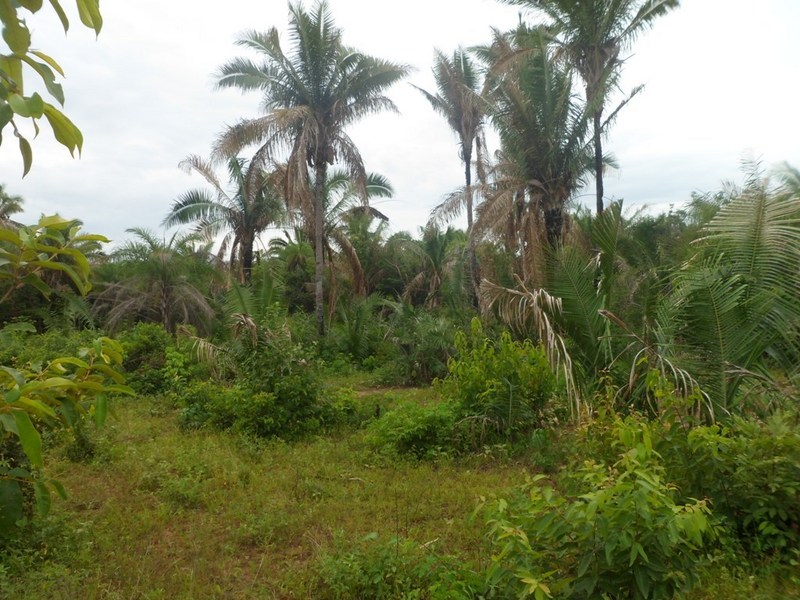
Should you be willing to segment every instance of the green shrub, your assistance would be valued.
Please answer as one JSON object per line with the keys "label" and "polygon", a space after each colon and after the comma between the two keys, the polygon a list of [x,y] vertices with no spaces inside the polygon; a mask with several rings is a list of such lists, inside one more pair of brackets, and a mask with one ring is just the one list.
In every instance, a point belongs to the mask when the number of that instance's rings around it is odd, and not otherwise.
{"label": "green shrub", "polygon": [[697,427],[685,433],[683,444],[675,435],[671,437],[670,467],[685,493],[693,496],[710,498],[715,515],[724,519],[748,549],[757,552],[783,551],[792,548],[800,548],[800,432],[797,416],[779,412],[764,421],[735,418],[726,424],[706,427]]}
{"label": "green shrub", "polygon": [[647,424],[629,418],[615,422],[617,461],[612,467],[587,462],[576,475],[582,486],[574,493],[563,495],[548,486],[531,485],[525,496],[510,504],[505,501],[498,502],[491,515],[488,528],[497,551],[487,575],[488,586],[497,590],[511,590],[520,597],[530,595],[536,598],[622,598],[645,599],[672,598],[678,592],[689,588],[696,580],[702,561],[704,539],[710,532],[707,507],[703,501],[677,502],[678,494],[675,486],[666,482],[659,455],[653,450],[651,430]]}
{"label": "green shrub", "polygon": [[362,540],[360,544],[325,555],[319,561],[313,597],[323,600],[348,600],[357,598],[375,600],[417,599],[422,600],[464,600],[480,597],[482,582],[479,576],[451,557],[437,555],[430,546],[422,546],[410,540],[395,537],[383,542],[379,541],[377,534],[373,533]]}
{"label": "green shrub", "polygon": [[421,405],[414,403],[404,403],[370,425],[369,440],[374,447],[399,455],[409,455],[419,458],[430,458],[452,452],[461,446],[455,430],[456,408],[454,404],[449,402],[440,402],[428,405]]}
{"label": "green shrub", "polygon": [[503,332],[496,342],[486,338],[479,320],[473,319],[469,336],[460,332],[455,335],[456,356],[448,361],[448,374],[446,378],[435,383],[442,396],[456,403],[459,419],[472,425],[473,438],[477,446],[504,440],[511,441],[541,425],[545,407],[556,389],[556,382],[543,349],[534,346],[529,340],[522,342],[513,341],[508,332]]}
{"label": "green shrub", "polygon": [[183,406],[179,417],[181,425],[190,429],[208,427],[223,430],[230,430],[247,435],[266,438],[273,437],[291,439],[354,421],[356,411],[352,395],[345,392],[330,393],[324,397],[320,396],[314,399],[313,405],[303,407],[302,413],[287,400],[285,389],[279,386],[274,392],[258,391],[239,386],[228,387],[208,381],[192,382],[177,396],[179,405]]}
{"label": "green shrub", "polygon": [[408,305],[392,304],[395,310],[389,320],[389,326],[383,342],[376,351],[380,359],[381,366],[375,372],[377,382],[387,385],[417,385],[429,383],[438,377],[444,377],[447,372],[447,361],[454,351],[452,340],[459,328],[455,322],[443,314],[427,310],[419,311]]}
{"label": "green shrub", "polygon": [[91,346],[94,339],[98,337],[98,332],[89,330],[73,331],[63,331],[53,330],[39,334],[22,331],[4,332],[3,342],[0,346],[0,364],[21,367],[29,364],[44,363],[61,356],[77,356],[80,349]]}
{"label": "green shrub", "polygon": [[119,334],[118,339],[122,345],[124,354],[123,366],[126,372],[128,384],[139,394],[155,394],[167,391],[168,387],[168,381],[165,370],[167,359],[167,348],[172,345],[172,338],[160,325],[152,323],[139,323]]}

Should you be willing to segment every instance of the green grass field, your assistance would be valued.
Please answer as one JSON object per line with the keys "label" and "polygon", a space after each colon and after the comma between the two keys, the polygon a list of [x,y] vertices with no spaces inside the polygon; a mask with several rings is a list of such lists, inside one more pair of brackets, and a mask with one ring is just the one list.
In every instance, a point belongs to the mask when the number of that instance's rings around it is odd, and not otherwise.
{"label": "green grass field", "polygon": [[[364,430],[347,431],[298,443],[259,442],[213,431],[184,431],[178,428],[176,410],[157,399],[140,398],[117,401],[114,416],[96,436],[95,456],[88,462],[70,462],[62,446],[54,445],[49,459],[52,472],[68,489],[68,501],[57,500],[40,531],[42,541],[31,539],[27,548],[7,557],[0,573],[0,598],[103,599],[306,598],[328,597],[319,573],[323,557],[346,552],[367,538],[388,544],[394,537],[410,541],[431,557],[450,557],[479,569],[491,560],[481,517],[470,518],[481,498],[501,497],[536,472],[538,463],[531,451],[514,456],[490,451],[464,460],[400,461],[375,453],[366,442]],[[797,586],[786,588],[786,578],[767,569],[756,578],[722,571],[693,594],[691,598],[800,598]],[[433,392],[419,389],[362,390],[356,394],[366,410],[379,403],[384,410],[401,401],[426,402]]]}

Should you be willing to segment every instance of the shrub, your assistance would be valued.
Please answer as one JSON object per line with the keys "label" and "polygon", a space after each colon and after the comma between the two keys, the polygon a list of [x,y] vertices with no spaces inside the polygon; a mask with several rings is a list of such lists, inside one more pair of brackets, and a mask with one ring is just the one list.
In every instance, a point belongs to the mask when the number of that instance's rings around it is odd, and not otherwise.
{"label": "shrub", "polygon": [[723,518],[747,548],[757,552],[776,551],[800,547],[800,432],[796,415],[778,413],[763,421],[734,418],[727,424],[695,428],[685,433],[683,445],[672,436],[671,469],[687,494],[710,498],[715,515]]}
{"label": "shrub", "polygon": [[521,434],[540,426],[546,404],[556,390],[556,381],[543,350],[535,346],[528,340],[521,342],[514,341],[508,332],[503,332],[496,342],[486,338],[479,320],[472,319],[470,336],[460,332],[455,335],[456,356],[448,361],[448,376],[435,384],[443,397],[452,400],[456,405],[459,419],[473,424],[473,440],[481,445],[502,440],[513,441]]}
{"label": "shrub", "polygon": [[677,502],[677,488],[664,480],[664,472],[659,455],[653,449],[649,425],[630,419],[615,422],[617,462],[611,467],[587,462],[577,475],[583,486],[573,494],[561,495],[549,486],[532,485],[525,496],[510,504],[505,501],[498,502],[489,521],[490,536],[498,551],[487,574],[488,585],[497,590],[512,590],[522,597],[528,595],[538,598],[624,598],[645,599],[672,598],[678,591],[689,588],[696,580],[705,537],[709,534],[708,509],[703,501]]}
{"label": "shrub", "polygon": [[239,386],[229,387],[206,381],[190,383],[178,396],[178,403],[183,406],[179,417],[182,425],[187,428],[198,428],[207,426],[222,430],[229,430],[258,437],[278,437],[289,439],[331,428],[342,423],[352,422],[355,418],[355,405],[350,394],[340,392],[315,399],[312,405],[304,407],[301,413],[289,402],[283,388],[277,388],[274,392],[258,391]]}
{"label": "shrub", "polygon": [[137,392],[141,394],[155,394],[167,391],[168,387],[168,381],[165,370],[167,359],[167,348],[172,345],[172,338],[161,325],[150,323],[139,323],[121,333],[118,337],[123,349],[124,355],[123,366],[126,372],[128,384]]}
{"label": "shrub", "polygon": [[440,600],[463,600],[479,597],[482,585],[479,575],[461,565],[455,558],[437,555],[429,546],[422,546],[410,540],[395,537],[383,542],[379,541],[377,533],[373,533],[364,538],[358,545],[323,556],[319,561],[313,597],[325,600],[363,598],[378,600],[393,600],[398,598]]}
{"label": "shrub", "polygon": [[377,351],[382,361],[382,367],[377,370],[376,377],[380,383],[390,385],[417,385],[429,383],[438,377],[444,377],[447,372],[447,361],[454,351],[452,341],[458,329],[457,324],[443,314],[430,311],[418,311],[409,305],[393,303],[387,303],[396,310],[389,319],[389,326],[384,342]]}
{"label": "shrub", "polygon": [[99,334],[95,331],[88,330],[76,331],[49,331],[39,334],[35,334],[25,330],[9,332],[4,332],[3,342],[0,346],[0,364],[21,367],[29,364],[44,363],[61,356],[77,356],[80,349],[91,346],[93,341]]}
{"label": "shrub", "polygon": [[373,446],[401,455],[409,455],[419,458],[430,458],[453,451],[460,446],[455,430],[456,408],[453,403],[441,402],[424,406],[413,403],[407,403],[399,406],[371,425],[369,438]]}

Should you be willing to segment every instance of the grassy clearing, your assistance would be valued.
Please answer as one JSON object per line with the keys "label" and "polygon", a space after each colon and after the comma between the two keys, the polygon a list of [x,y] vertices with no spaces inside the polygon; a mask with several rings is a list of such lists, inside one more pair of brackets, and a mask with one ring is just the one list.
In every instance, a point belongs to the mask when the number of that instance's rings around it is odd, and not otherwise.
{"label": "grassy clearing", "polygon": [[[448,556],[479,569],[490,562],[482,518],[469,519],[480,499],[506,496],[538,469],[556,469],[571,448],[569,430],[555,431],[530,446],[526,454],[510,456],[496,447],[468,459],[421,462],[397,460],[373,452],[364,430],[349,431],[292,444],[260,441],[214,431],[187,431],[179,429],[176,411],[159,399],[141,398],[117,401],[114,418],[96,436],[96,454],[88,464],[67,461],[64,448],[50,449],[51,472],[67,486],[69,500],[57,502],[28,548],[0,563],[1,598],[174,599],[234,598],[320,598],[320,570],[326,556],[345,555],[367,537],[385,545],[395,537],[411,541],[431,556]],[[756,570],[746,566],[739,572],[713,568],[690,598],[800,598],[800,583],[782,568],[766,565]],[[406,402],[426,404],[435,398],[431,389],[360,389],[355,393],[364,415],[379,407],[382,413]],[[361,387],[362,382],[351,381],[350,387]]]}
{"label": "grassy clearing", "polygon": [[[468,520],[480,496],[492,496],[524,480],[529,469],[524,461],[479,458],[464,462],[441,461],[433,463],[393,461],[370,452],[360,431],[294,444],[259,442],[210,431],[188,432],[179,429],[173,412],[152,398],[118,402],[117,415],[100,434],[96,458],[89,464],[72,464],[55,452],[51,467],[69,491],[69,500],[57,503],[50,519],[54,526],[67,522],[63,536],[56,539],[53,560],[42,569],[32,558],[28,577],[4,581],[9,597],[73,597],[77,589],[83,598],[308,598],[315,575],[315,560],[338,545],[354,542],[376,531],[382,540],[398,535],[477,563],[488,560],[483,553],[482,524]],[[387,407],[400,400],[419,399],[425,392],[399,389],[386,392],[362,392],[362,402]]]}

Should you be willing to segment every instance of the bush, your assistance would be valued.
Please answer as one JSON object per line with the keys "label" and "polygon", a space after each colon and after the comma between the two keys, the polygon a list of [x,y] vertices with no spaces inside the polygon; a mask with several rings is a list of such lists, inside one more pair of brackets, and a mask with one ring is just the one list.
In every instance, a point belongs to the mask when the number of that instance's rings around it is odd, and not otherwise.
{"label": "bush", "polygon": [[89,330],[75,331],[58,331],[54,330],[39,334],[34,334],[24,331],[4,332],[3,342],[0,346],[0,364],[18,367],[36,363],[45,363],[58,357],[67,356],[77,356],[80,349],[91,346],[94,339],[98,337],[98,332]]}
{"label": "bush", "polygon": [[161,325],[150,323],[139,323],[118,335],[118,339],[122,345],[124,354],[123,366],[126,372],[128,384],[139,394],[157,394],[168,390],[168,381],[165,370],[167,359],[167,348],[172,345],[172,338]]}
{"label": "bush", "polygon": [[677,488],[665,481],[660,457],[653,449],[649,425],[630,419],[615,422],[617,462],[611,467],[588,462],[576,473],[582,487],[570,495],[561,495],[549,486],[531,485],[523,497],[510,504],[505,501],[497,502],[489,522],[490,536],[498,551],[487,575],[488,586],[497,590],[512,590],[521,596],[572,598],[622,598],[645,599],[672,598],[677,592],[689,588],[696,580],[701,564],[704,540],[710,533],[707,507],[703,501],[677,502]]}
{"label": "bush", "polygon": [[256,391],[240,386],[229,387],[205,381],[191,383],[177,397],[182,408],[179,419],[183,427],[191,428],[211,427],[222,430],[230,430],[247,435],[266,438],[275,437],[289,439],[331,428],[339,424],[353,422],[356,418],[355,404],[350,393],[340,392],[328,395],[325,399],[315,398],[314,403],[303,408],[302,413],[286,401],[287,397],[280,387],[277,392]]}
{"label": "bush", "polygon": [[453,403],[439,403],[423,406],[413,403],[407,403],[399,406],[371,425],[369,437],[372,445],[398,455],[411,455],[417,458],[430,458],[451,452],[461,446],[455,430],[456,408]]}
{"label": "bush", "polygon": [[417,385],[429,383],[438,377],[444,377],[447,372],[447,362],[454,350],[452,342],[459,325],[442,314],[429,311],[418,311],[409,305],[388,303],[396,309],[389,320],[389,326],[384,342],[377,351],[382,366],[376,370],[375,376],[381,384],[392,385]]}
{"label": "bush", "polygon": [[422,546],[410,540],[395,537],[384,542],[378,541],[378,535],[374,533],[366,537],[354,548],[342,549],[322,557],[319,561],[313,597],[323,600],[349,600],[355,598],[368,598],[372,600],[394,600],[398,598],[438,600],[466,600],[480,596],[482,581],[476,573],[467,569],[452,557],[438,556],[430,547]]}
{"label": "bush", "polygon": [[748,549],[757,552],[782,551],[791,548],[800,548],[800,433],[797,416],[780,412],[763,421],[734,418],[728,424],[695,428],[685,433],[683,443],[674,435],[669,441],[672,446],[670,456],[671,470],[687,495],[710,498],[715,515],[723,518]]}
{"label": "bush", "polygon": [[436,386],[444,398],[451,400],[457,405],[458,419],[472,423],[473,438],[476,445],[518,439],[520,435],[541,425],[544,408],[556,389],[556,381],[543,350],[534,346],[529,340],[519,342],[512,340],[509,332],[503,332],[496,342],[486,338],[479,320],[472,319],[470,336],[460,332],[455,335],[456,356],[448,361],[448,376],[442,381],[437,381]]}

